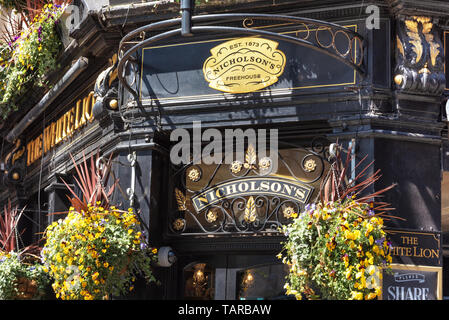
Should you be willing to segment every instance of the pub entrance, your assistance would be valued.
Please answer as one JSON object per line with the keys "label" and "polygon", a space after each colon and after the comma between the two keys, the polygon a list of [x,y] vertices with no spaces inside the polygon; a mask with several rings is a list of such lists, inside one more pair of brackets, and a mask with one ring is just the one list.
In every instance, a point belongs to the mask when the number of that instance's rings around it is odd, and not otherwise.
{"label": "pub entrance", "polygon": [[180,277],[180,285],[179,298],[187,300],[269,300],[290,299],[285,294],[284,285],[287,272],[286,266],[281,263],[274,255],[264,255],[222,254],[224,255],[206,256],[192,256],[179,258],[179,266],[182,270],[182,277]]}

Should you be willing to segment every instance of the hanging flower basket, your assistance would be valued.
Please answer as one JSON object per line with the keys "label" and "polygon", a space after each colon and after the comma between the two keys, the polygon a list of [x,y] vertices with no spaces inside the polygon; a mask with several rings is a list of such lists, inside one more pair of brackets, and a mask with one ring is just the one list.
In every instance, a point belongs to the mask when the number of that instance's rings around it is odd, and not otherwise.
{"label": "hanging flower basket", "polygon": [[66,300],[83,300],[102,299],[111,295],[116,296],[125,295],[132,290],[137,276],[142,275],[149,282],[155,280],[151,270],[151,265],[155,258],[155,250],[147,247],[137,220],[132,210],[124,211],[114,208],[105,209],[100,206],[89,206],[88,211],[80,213],[71,208],[66,218],[54,223],[47,228],[46,235],[46,243],[42,251],[42,256],[44,263],[44,268],[54,280],[52,286],[58,298]]}
{"label": "hanging flower basket", "polygon": [[20,254],[13,252],[0,252],[0,300],[18,300],[41,299],[45,294],[49,280],[42,267],[38,262],[31,264],[24,262]]}
{"label": "hanging flower basket", "polygon": [[36,296],[38,289],[38,285],[36,281],[28,278],[21,277],[16,280],[16,285],[18,292],[16,296],[17,301],[18,300],[27,300],[32,299]]}
{"label": "hanging flower basket", "polygon": [[286,285],[287,294],[293,294],[297,298],[340,300],[357,299],[363,299],[370,300],[380,296],[382,271],[388,268],[392,260],[389,254],[389,244],[386,239],[383,219],[375,215],[368,205],[359,203],[350,198],[342,202],[338,201],[324,205],[312,205],[295,220],[291,225],[284,227],[284,232],[288,236],[288,240],[285,244],[286,255],[282,261],[290,266],[290,271]]}
{"label": "hanging flower basket", "polygon": [[[376,197],[394,187],[394,185],[371,194],[363,194],[364,191],[381,177],[379,170],[372,174],[367,174],[372,163],[361,169],[359,174],[351,181],[346,178],[346,173],[350,172],[350,149],[345,164],[340,157],[341,147],[336,146],[337,154],[332,163],[330,171],[321,186],[319,200],[314,204],[308,205],[291,224],[283,227],[283,231],[287,238],[283,251],[278,256],[290,269],[285,286],[287,295],[294,295],[297,299],[358,300],[371,300],[381,296],[382,273],[389,270],[392,259],[390,253],[390,244],[386,238],[384,219],[399,218],[385,214],[394,209],[389,207],[389,203],[377,202]],[[356,167],[367,158],[365,157]]]}

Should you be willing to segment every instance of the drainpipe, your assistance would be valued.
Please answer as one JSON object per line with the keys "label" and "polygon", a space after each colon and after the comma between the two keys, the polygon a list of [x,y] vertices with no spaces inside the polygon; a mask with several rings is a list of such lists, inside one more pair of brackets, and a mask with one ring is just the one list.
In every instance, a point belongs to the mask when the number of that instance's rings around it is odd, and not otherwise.
{"label": "drainpipe", "polygon": [[57,82],[51,90],[47,92],[40,102],[33,107],[10,132],[6,137],[6,140],[11,143],[14,143],[17,139],[44,111],[77,77],[88,67],[88,58],[82,57],[77,60],[62,78],[59,82]]}
{"label": "drainpipe", "polygon": [[191,31],[191,19],[194,5],[192,0],[181,0],[181,11],[182,17],[181,28],[181,32],[182,36],[193,36],[192,32]]}

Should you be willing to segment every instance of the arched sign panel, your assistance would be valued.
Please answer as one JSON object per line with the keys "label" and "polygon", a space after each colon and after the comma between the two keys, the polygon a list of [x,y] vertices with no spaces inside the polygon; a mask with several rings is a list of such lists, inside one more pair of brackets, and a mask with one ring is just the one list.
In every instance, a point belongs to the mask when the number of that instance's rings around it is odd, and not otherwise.
{"label": "arched sign panel", "polygon": [[244,162],[235,161],[230,164],[189,164],[178,170],[175,176],[177,182],[173,189],[172,197],[174,206],[170,212],[169,221],[169,229],[172,234],[192,235],[201,234],[269,233],[274,234],[278,233],[281,226],[292,222],[307,204],[317,201],[320,184],[329,169],[329,165],[323,154],[300,148],[278,150],[277,170],[271,163],[273,155],[259,159],[251,145],[247,148]]}

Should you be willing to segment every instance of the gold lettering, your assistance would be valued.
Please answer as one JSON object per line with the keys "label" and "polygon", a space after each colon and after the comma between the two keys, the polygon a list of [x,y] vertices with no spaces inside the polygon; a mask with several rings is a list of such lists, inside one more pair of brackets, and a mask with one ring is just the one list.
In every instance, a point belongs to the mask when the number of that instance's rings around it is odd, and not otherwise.
{"label": "gold lettering", "polygon": [[30,141],[27,145],[27,166],[30,166],[32,163],[32,157],[33,147],[33,143],[31,142]]}
{"label": "gold lettering", "polygon": [[48,152],[51,148],[51,128],[52,127],[48,126],[44,129],[44,139],[43,143],[44,147],[44,154]]}
{"label": "gold lettering", "polygon": [[34,157],[33,162],[42,156],[42,135],[41,133],[34,141]]}
{"label": "gold lettering", "polygon": [[402,244],[411,245],[418,245],[418,239],[417,237],[401,236],[402,242]]}
{"label": "gold lettering", "polygon": [[76,104],[75,121],[75,130],[76,130],[82,125],[81,122],[80,116],[82,115],[82,101],[80,100],[78,100]]}
{"label": "gold lettering", "polygon": [[65,114],[66,122],[66,133],[67,137],[71,137],[73,133],[73,109],[71,109]]}
{"label": "gold lettering", "polygon": [[53,148],[55,146],[56,142],[56,123],[54,122],[52,122],[50,126],[50,134],[51,138],[50,147]]}
{"label": "gold lettering", "polygon": [[43,133],[39,137],[28,143],[26,147],[27,153],[27,167],[35,161],[44,154],[45,154],[61,142],[66,139],[73,136],[76,130],[80,128],[88,122],[92,122],[94,118],[93,115],[93,108],[95,101],[94,93],[92,90],[86,97],[77,101],[75,106],[73,107],[57,120],[52,122],[45,128]]}
{"label": "gold lettering", "polygon": [[65,140],[66,139],[68,135],[67,131],[68,121],[67,113],[65,113],[62,117],[63,121],[62,121],[63,123],[62,128],[63,126],[62,135],[63,140]]}
{"label": "gold lettering", "polygon": [[61,140],[61,122],[59,118],[56,122],[56,130],[55,141],[55,145],[59,144],[59,143]]}
{"label": "gold lettering", "polygon": [[93,106],[93,100],[94,92],[90,92],[88,96],[87,97],[83,99],[83,113],[87,122],[88,121],[92,122],[93,118],[92,114]]}
{"label": "gold lettering", "polygon": [[411,256],[412,254],[411,253],[412,251],[410,247],[408,247],[403,249],[406,249],[406,256]]}
{"label": "gold lettering", "polygon": [[434,249],[431,249],[432,253],[432,257],[440,258],[439,257],[439,251]]}

